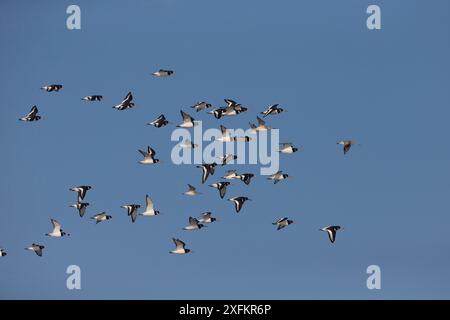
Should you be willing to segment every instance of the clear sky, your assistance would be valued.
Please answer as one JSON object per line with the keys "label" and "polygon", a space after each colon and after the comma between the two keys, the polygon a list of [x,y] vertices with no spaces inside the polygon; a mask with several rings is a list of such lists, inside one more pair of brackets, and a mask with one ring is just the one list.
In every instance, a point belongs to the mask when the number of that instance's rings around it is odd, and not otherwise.
{"label": "clear sky", "polygon": [[[0,123],[0,195],[0,246],[8,249],[8,255],[0,259],[0,298],[61,299],[310,299],[450,298],[450,243],[448,239],[450,175],[449,127],[450,73],[449,1],[370,1],[352,0],[266,1],[11,1],[0,2],[0,85],[2,96]],[[245,195],[253,199],[236,215],[231,202],[219,199],[217,191],[200,182],[200,170],[190,165],[174,166],[170,159],[172,125],[157,130],[145,124],[163,112],[172,123],[180,122],[179,109],[188,111],[206,127],[246,127],[265,106],[277,102],[289,112],[268,118],[268,124],[280,130],[281,141],[294,142],[305,151],[281,158],[281,168],[295,178],[274,185],[258,174],[249,187],[238,181],[229,188],[227,196]],[[193,114],[189,106],[202,99],[221,107],[224,98],[236,99],[251,108],[248,113],[218,121],[206,113]],[[151,195],[163,216],[139,219],[133,225],[120,205],[145,202],[145,194]],[[181,230],[188,218],[209,210],[221,220],[195,233]],[[84,184],[93,185],[85,200],[91,204],[83,219],[70,206],[77,197],[68,188]],[[366,28],[366,9],[372,3],[382,7],[382,30],[371,31]],[[66,29],[66,7],[72,3],[81,7],[81,30]],[[81,267],[81,290],[67,290],[65,270],[70,264]],[[373,264],[381,266],[381,290],[366,289],[366,267]],[[138,149],[153,146],[163,163],[155,166],[140,166]],[[43,235],[51,229],[50,218],[57,219],[72,236],[56,240]],[[182,256],[167,254],[173,247],[171,237],[181,237],[195,253]],[[334,223],[345,227],[333,245],[318,229]],[[110,108],[122,100],[128,91],[133,92],[137,108],[120,112]],[[258,165],[221,167],[207,182],[217,181],[227,169],[259,173]],[[35,103],[45,119],[34,124],[18,121]],[[345,157],[336,142],[344,138],[356,139],[362,146],[354,146]],[[287,215],[298,222],[277,232],[271,222]],[[46,246],[43,258],[23,249],[34,241]],[[97,225],[88,217],[106,210],[114,219]],[[155,78],[150,74],[161,67],[176,70],[172,78]],[[203,195],[192,198],[183,196],[187,183],[195,184]],[[39,88],[52,82],[65,85],[59,93],[46,93]],[[88,103],[79,99],[88,94],[102,94],[106,98],[100,103]]]}

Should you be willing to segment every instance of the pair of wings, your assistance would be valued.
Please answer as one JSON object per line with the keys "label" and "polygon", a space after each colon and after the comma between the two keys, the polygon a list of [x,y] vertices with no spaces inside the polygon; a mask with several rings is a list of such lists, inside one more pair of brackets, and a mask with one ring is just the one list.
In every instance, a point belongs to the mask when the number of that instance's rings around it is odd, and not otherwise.
{"label": "pair of wings", "polygon": [[172,238],[173,241],[176,247],[176,249],[184,249],[186,245],[182,240],[174,238]]}
{"label": "pair of wings", "polygon": [[148,145],[147,151],[148,152],[146,152],[142,150],[137,150],[145,157],[150,157],[152,158],[156,153],[156,151],[154,149],[149,146]]}
{"label": "pair of wings", "polygon": [[187,113],[181,110],[180,111],[181,115],[183,120],[183,122],[187,123],[189,122],[193,122],[194,120],[194,118],[193,118]]}
{"label": "pair of wings", "polygon": [[128,104],[132,101],[133,97],[131,92],[129,92],[121,103],[121,105]]}
{"label": "pair of wings", "polygon": [[31,109],[29,113],[24,117],[27,118],[33,118],[37,115],[38,111],[38,109],[36,105],[34,105]]}

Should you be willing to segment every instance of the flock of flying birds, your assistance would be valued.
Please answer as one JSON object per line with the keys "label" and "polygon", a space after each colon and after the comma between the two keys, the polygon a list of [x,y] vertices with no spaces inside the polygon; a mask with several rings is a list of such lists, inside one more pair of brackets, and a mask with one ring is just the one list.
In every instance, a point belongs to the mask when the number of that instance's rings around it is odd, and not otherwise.
{"label": "flock of flying birds", "polygon": [[[227,116],[235,116],[247,111],[249,109],[230,99],[225,99],[226,107],[214,108],[210,103],[199,102],[191,107],[197,112],[209,109],[208,113],[213,115],[217,119]],[[225,196],[230,182],[225,180],[239,180],[248,186],[255,174],[249,173],[238,174],[236,170],[228,170],[222,178],[223,180],[211,184],[210,187],[217,189],[222,200]],[[127,213],[134,224],[138,216],[156,216],[161,213],[154,208],[154,204],[150,196],[146,194],[146,203],[145,210],[139,214],[140,204],[128,204],[121,206]],[[251,132],[255,134],[261,131],[266,131],[271,129],[263,119],[270,115],[277,115],[287,111],[275,104],[261,112],[262,118],[257,116],[257,124],[250,123]],[[238,157],[232,154],[225,154],[213,163],[205,163],[196,167],[202,169],[202,185],[206,182],[209,176],[214,175],[216,166],[224,166]],[[218,220],[209,212],[203,212],[199,218],[189,217],[188,225],[182,229],[186,230],[199,230],[207,225]],[[70,188],[70,191],[77,192],[77,202],[70,207],[77,208],[80,217],[84,216],[89,203],[83,202],[91,186],[83,185]],[[220,124],[222,136],[217,140],[225,143],[238,141],[247,142],[251,140],[251,136],[231,136],[229,130]],[[138,150],[144,158],[138,163],[146,165],[155,164],[161,161],[155,157],[156,151],[148,145],[147,150]],[[53,229],[46,236],[57,238],[71,235],[63,230],[61,225],[58,221],[51,219]],[[130,91],[122,101],[113,108],[121,111],[135,107],[132,93]],[[175,247],[170,253],[177,254],[186,254],[191,252],[183,241],[172,237]],[[182,122],[176,127],[187,128],[192,128],[197,125],[193,117],[181,110]],[[327,232],[330,242],[335,243],[337,230],[344,230],[340,225],[329,225],[318,230]],[[41,120],[37,106],[33,105],[29,113],[19,119],[26,122],[32,122]],[[243,195],[227,199],[233,203],[236,213],[240,212],[245,202],[251,200]],[[292,154],[300,150],[291,143],[281,143],[278,152],[285,154]],[[278,231],[292,224],[294,220],[284,217],[272,222]],[[155,127],[160,128],[170,123],[162,113],[160,116],[147,124]],[[275,184],[290,177],[288,174],[279,171],[267,178]],[[39,256],[43,256],[44,245],[34,243],[24,249],[32,251]],[[113,218],[105,212],[101,212],[91,217],[96,224]],[[347,154],[356,141],[352,140],[343,140],[336,143],[343,146],[343,153]],[[52,84],[41,87],[41,89],[50,92],[58,92],[64,87],[59,84]],[[172,76],[174,71],[161,69],[151,74],[157,77],[165,77]],[[90,102],[103,101],[103,95],[89,95],[81,99]],[[193,185],[188,184],[188,190],[182,194],[188,196],[196,196],[200,194]],[[199,147],[188,139],[179,144],[183,148],[191,149]],[[4,248],[0,248],[0,256],[6,256],[7,252]]]}

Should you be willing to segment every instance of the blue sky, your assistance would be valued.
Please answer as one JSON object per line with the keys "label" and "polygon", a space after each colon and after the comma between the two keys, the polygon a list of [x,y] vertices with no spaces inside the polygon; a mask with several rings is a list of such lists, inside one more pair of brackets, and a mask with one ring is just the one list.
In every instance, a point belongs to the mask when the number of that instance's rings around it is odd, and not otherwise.
{"label": "blue sky", "polygon": [[[246,1],[169,1],[76,1],[81,8],[82,30],[68,31],[66,25],[68,1],[2,1],[0,5],[0,86],[2,93],[0,125],[1,158],[0,246],[8,249],[8,256],[0,259],[0,299],[335,299],[450,298],[450,247],[446,229],[450,221],[448,198],[450,188],[449,113],[450,49],[448,21],[449,1]],[[219,121],[204,113],[194,114],[204,127],[245,127],[268,104],[279,103],[290,112],[268,118],[268,124],[280,129],[281,139],[304,147],[304,152],[281,158],[281,168],[296,178],[274,185],[259,174],[249,187],[237,182],[230,187],[227,196],[245,195],[253,199],[236,215],[230,202],[219,199],[216,190],[200,184],[200,170],[190,165],[172,166],[169,155],[174,144],[170,139],[173,125],[158,129],[144,125],[163,112],[174,124],[180,120],[179,112],[201,99],[222,106],[224,98],[232,98],[250,107],[249,113]],[[147,193],[164,215],[131,223],[121,205],[135,202],[143,204]],[[70,207],[76,196],[67,189],[83,183],[93,186],[86,199],[91,205],[83,219]],[[221,221],[195,233],[181,230],[190,215],[194,216],[209,210]],[[370,32],[366,27],[366,7],[377,3],[382,9],[382,30]],[[157,166],[140,166],[138,149],[151,145],[164,163]],[[65,269],[75,263],[82,271],[81,290],[67,290]],[[366,267],[373,264],[381,266],[381,290],[366,289]],[[51,229],[50,218],[56,218],[72,236],[53,240],[43,235]],[[195,253],[183,256],[170,255],[172,237],[182,238]],[[333,246],[318,228],[332,224],[345,226]],[[111,109],[131,90],[138,108],[121,112]],[[16,120],[36,104],[45,120],[35,123],[24,123]],[[277,233],[270,222],[286,215],[299,222]],[[360,142],[344,157],[336,141],[349,137]],[[96,226],[89,217],[103,210],[113,215],[113,219]],[[42,259],[23,248],[35,241],[46,245]],[[198,186],[203,195],[192,199],[181,195],[188,183]],[[149,74],[160,68],[174,69],[175,77],[160,79]],[[46,93],[38,88],[51,83],[63,83],[64,89],[58,93]],[[106,98],[101,103],[87,103],[79,99],[87,94],[102,94]],[[240,172],[260,172],[257,165],[234,166]],[[216,181],[226,171],[221,167],[208,182]]]}

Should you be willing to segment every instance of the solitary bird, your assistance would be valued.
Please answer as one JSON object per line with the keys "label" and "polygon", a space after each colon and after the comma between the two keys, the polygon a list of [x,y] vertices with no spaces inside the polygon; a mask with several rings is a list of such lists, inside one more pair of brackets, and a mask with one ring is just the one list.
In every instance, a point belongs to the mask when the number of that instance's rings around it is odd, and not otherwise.
{"label": "solitary bird", "polygon": [[78,210],[80,217],[83,217],[86,211],[87,206],[89,206],[89,203],[85,203],[77,201],[77,203],[75,204],[70,205],[70,207],[76,208]]}
{"label": "solitary bird", "polygon": [[221,165],[224,166],[230,162],[236,160],[238,157],[236,155],[230,154],[226,154],[221,157],[218,157],[219,160],[220,158]]}
{"label": "solitary bird", "polygon": [[215,171],[216,163],[213,163],[209,164],[204,164],[199,166],[195,166],[198,168],[202,168],[202,184],[205,183],[210,174],[213,175]]}
{"label": "solitary bird", "polygon": [[211,212],[206,212],[202,213],[202,217],[199,220],[199,222],[206,224],[213,223],[211,222],[217,221],[217,218],[211,216]]}
{"label": "solitary bird", "polygon": [[283,174],[282,171],[277,171],[277,172],[266,179],[271,180],[276,184],[281,181],[290,177],[289,176],[288,174]]}
{"label": "solitary bird", "polygon": [[353,140],[342,140],[336,143],[343,146],[343,149],[344,155],[347,154],[351,147],[353,145],[357,142]]}
{"label": "solitary bird", "polygon": [[295,147],[294,146],[292,143],[281,143],[278,152],[285,154],[291,154],[297,152],[299,149]]}
{"label": "solitary bird", "polygon": [[218,182],[210,185],[210,187],[212,187],[218,189],[219,191],[220,198],[222,198],[223,199],[226,193],[226,189],[229,184],[230,186],[230,182]]}
{"label": "solitary bird", "polygon": [[103,97],[102,95],[90,95],[86,96],[80,99],[87,101],[100,101],[104,98]]}
{"label": "solitary bird", "polygon": [[270,106],[264,111],[260,113],[263,115],[263,119],[264,118],[269,115],[275,115],[286,111],[288,111],[282,108],[278,107],[278,104],[275,104]]}
{"label": "solitary bird", "polygon": [[193,118],[187,113],[181,110],[180,111],[182,118],[182,123],[176,127],[187,128],[192,128],[197,125],[197,124]]}
{"label": "solitary bird", "polygon": [[107,215],[106,212],[102,212],[97,214],[90,218],[93,219],[94,219],[96,223],[97,224],[103,221],[105,221],[111,219],[112,217],[111,215]]}
{"label": "solitary bird", "polygon": [[128,216],[131,216],[131,219],[133,223],[135,222],[138,214],[138,210],[141,206],[137,204],[127,204],[129,205],[124,205],[120,207],[128,210],[127,211]]}
{"label": "solitary bird", "polygon": [[70,236],[71,235],[67,233],[62,230],[61,225],[59,222],[53,219],[51,219],[51,221],[53,228],[52,232],[45,234],[47,236],[59,238],[68,235],[66,236]]}
{"label": "solitary bird", "polygon": [[289,219],[286,217],[284,217],[272,223],[273,225],[277,225],[277,230],[283,229],[285,227],[293,223],[294,223],[294,221]]}
{"label": "solitary bird", "polygon": [[262,132],[263,131],[267,131],[273,128],[270,128],[272,127],[266,125],[265,121],[263,120],[257,116],[256,119],[257,117],[258,126],[254,124],[250,123],[249,123],[252,133]]}
{"label": "solitary bird", "polygon": [[87,191],[91,189],[91,186],[79,186],[77,187],[73,187],[68,190],[77,192],[78,196],[78,202],[80,202],[84,199],[87,192]]}
{"label": "solitary bird", "polygon": [[236,212],[239,213],[243,205],[246,201],[250,200],[252,200],[246,197],[234,197],[227,200],[234,202]]}
{"label": "solitary bird", "polygon": [[0,257],[6,256],[7,254],[6,250],[2,248],[0,248]]}
{"label": "solitary bird", "polygon": [[152,75],[159,77],[165,77],[170,76],[174,74],[174,71],[170,70],[161,69],[157,71],[152,73]]}
{"label": "solitary bird", "polygon": [[240,179],[238,174],[236,170],[228,170],[225,175],[225,176],[221,177],[224,179],[231,180],[236,179]]}
{"label": "solitary bird", "polygon": [[41,257],[43,253],[43,249],[46,248],[42,245],[37,244],[33,243],[30,247],[25,248],[25,250],[29,250],[34,252],[39,256]]}
{"label": "solitary bird", "polygon": [[209,103],[203,102],[199,102],[194,105],[190,107],[196,110],[196,112],[197,112],[201,111],[205,109],[207,109],[213,106]]}
{"label": "solitary bird", "polygon": [[189,184],[188,185],[188,189],[189,187],[188,191],[187,191],[182,194],[190,196],[195,196],[201,194],[200,192],[197,192],[195,187]]}
{"label": "solitary bird", "polygon": [[135,103],[133,101],[132,103],[133,97],[131,92],[128,92],[128,93],[124,99],[121,103],[113,107],[114,108],[120,111],[127,109],[133,108],[135,105]]}
{"label": "solitary bird", "polygon": [[35,104],[31,109],[30,112],[23,117],[18,120],[30,122],[35,121],[37,121],[41,119],[41,116],[36,114],[39,112],[38,111],[38,109]]}
{"label": "solitary bird", "polygon": [[160,212],[154,209],[154,204],[151,198],[147,195],[146,196],[146,208],[144,212],[139,214],[139,215],[146,216],[155,216],[159,214],[160,214]]}
{"label": "solitary bird", "polygon": [[341,226],[328,226],[318,230],[327,232],[329,239],[333,244],[335,241],[336,236],[336,232],[340,229],[342,229]]}
{"label": "solitary bird", "polygon": [[48,91],[46,92],[51,92],[55,91],[56,92],[60,91],[63,87],[62,85],[58,84],[53,84],[49,85],[46,85],[40,88],[43,90]]}
{"label": "solitary bird", "polygon": [[183,228],[185,230],[190,230],[188,231],[197,230],[203,228],[204,226],[203,224],[199,223],[198,219],[191,217],[189,217],[189,225]]}
{"label": "solitary bird", "polygon": [[238,176],[236,177],[238,178],[242,181],[247,185],[249,185],[251,181],[251,180],[254,176],[254,174],[250,173],[243,173],[245,174],[241,174]]}
{"label": "solitary bird", "polygon": [[180,239],[172,238],[173,241],[176,247],[174,250],[170,251],[170,253],[175,254],[186,254],[190,252],[191,252],[191,250],[185,248],[186,244],[182,241]]}
{"label": "solitary bird", "polygon": [[160,162],[160,160],[155,158],[155,154],[156,154],[155,150],[149,146],[147,148],[147,152],[144,151],[139,149],[138,151],[143,155],[144,159],[139,161],[139,163],[144,164],[155,164],[159,162]]}
{"label": "solitary bird", "polygon": [[157,128],[159,128],[168,124],[169,122],[162,113],[160,116],[151,122],[150,122],[146,124],[151,125]]}

